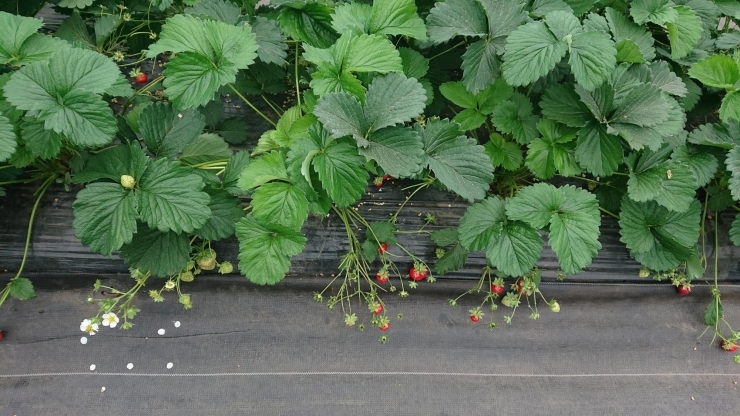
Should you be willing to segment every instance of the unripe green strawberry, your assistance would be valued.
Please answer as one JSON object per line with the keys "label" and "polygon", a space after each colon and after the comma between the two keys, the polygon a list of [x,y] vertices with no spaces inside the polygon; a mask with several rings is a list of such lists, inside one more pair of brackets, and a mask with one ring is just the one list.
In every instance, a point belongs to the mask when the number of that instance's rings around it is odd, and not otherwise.
{"label": "unripe green strawberry", "polygon": [[638,273],[639,278],[646,278],[650,276],[650,270],[646,268],[642,268],[641,270],[640,268],[639,275]]}
{"label": "unripe green strawberry", "polygon": [[127,189],[133,189],[136,183],[136,182],[135,178],[129,175],[122,175],[120,179],[120,182],[123,187]]}
{"label": "unripe green strawberry", "polygon": [[206,249],[198,254],[196,257],[196,261],[200,269],[205,270],[213,270],[216,266],[216,252],[211,249]]}
{"label": "unripe green strawberry", "polygon": [[561,308],[558,302],[554,300],[548,304],[549,308],[553,313],[557,313],[560,312]]}
{"label": "unripe green strawberry", "polygon": [[191,282],[194,280],[194,276],[192,272],[190,271],[183,271],[185,272],[181,272],[179,276],[180,280],[184,282]]}
{"label": "unripe green strawberry", "polygon": [[231,262],[225,261],[219,264],[219,270],[218,270],[220,274],[229,274],[233,272],[234,268]]}

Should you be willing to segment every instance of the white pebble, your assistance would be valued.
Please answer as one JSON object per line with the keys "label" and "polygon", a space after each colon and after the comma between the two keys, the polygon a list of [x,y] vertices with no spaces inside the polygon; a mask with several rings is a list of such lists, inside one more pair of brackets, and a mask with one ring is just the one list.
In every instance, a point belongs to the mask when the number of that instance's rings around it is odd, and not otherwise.
{"label": "white pebble", "polygon": [[165,329],[162,328],[158,330],[158,334],[161,335],[165,335]]}
{"label": "white pebble", "polygon": [[129,369],[129,370],[133,369],[134,366],[133,363],[128,363],[127,365],[127,369]]}
{"label": "white pebble", "polygon": [[180,321],[175,321],[174,324],[175,327],[178,328],[181,326],[181,325]]}
{"label": "white pebble", "polygon": [[101,389],[101,392],[105,392],[106,388],[106,387],[103,386]]}
{"label": "white pebble", "polygon": [[83,345],[87,344],[88,339],[86,339],[88,338],[83,336],[80,340],[81,344],[83,344]]}
{"label": "white pebble", "polygon": [[96,369],[96,365],[95,364],[91,364],[93,365],[90,365],[90,371],[94,371]]}
{"label": "white pebble", "polygon": [[173,363],[169,362],[168,364],[167,362],[167,366],[166,364],[167,369],[172,369],[173,367]]}

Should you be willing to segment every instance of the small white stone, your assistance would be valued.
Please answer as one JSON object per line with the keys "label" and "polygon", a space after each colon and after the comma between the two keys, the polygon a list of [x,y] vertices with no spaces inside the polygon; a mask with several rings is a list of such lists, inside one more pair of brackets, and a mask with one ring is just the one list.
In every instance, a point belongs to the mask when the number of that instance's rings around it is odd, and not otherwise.
{"label": "small white stone", "polygon": [[94,371],[96,369],[96,365],[95,364],[91,364],[90,367],[90,371]]}
{"label": "small white stone", "polygon": [[173,363],[169,362],[168,364],[167,362],[166,368],[168,369],[172,369],[173,367]]}
{"label": "small white stone", "polygon": [[134,366],[133,363],[128,363],[127,365],[127,369],[129,370],[133,369]]}
{"label": "small white stone", "polygon": [[107,387],[102,386],[104,387],[101,387],[101,392],[105,392],[106,388]]}
{"label": "small white stone", "polygon": [[83,344],[83,345],[87,344],[88,339],[86,339],[88,338],[83,336],[80,340],[81,344]]}
{"label": "small white stone", "polygon": [[181,325],[180,321],[175,321],[174,324],[175,327],[178,328],[181,326]]}
{"label": "small white stone", "polygon": [[165,329],[161,328],[158,330],[158,334],[161,335],[165,335]]}

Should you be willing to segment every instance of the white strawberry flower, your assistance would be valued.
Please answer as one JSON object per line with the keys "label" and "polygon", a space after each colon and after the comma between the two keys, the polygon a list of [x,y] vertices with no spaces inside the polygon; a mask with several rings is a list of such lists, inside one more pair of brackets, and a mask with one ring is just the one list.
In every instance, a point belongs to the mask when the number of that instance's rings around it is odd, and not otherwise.
{"label": "white strawberry flower", "polygon": [[107,313],[102,316],[103,324],[104,326],[108,326],[111,328],[115,328],[119,321],[119,319],[114,312],[110,312],[108,313]]}
{"label": "white strawberry flower", "polygon": [[90,319],[84,319],[80,325],[80,330],[89,334],[89,335],[93,335],[97,333],[99,329],[99,325],[97,323],[93,323]]}
{"label": "white strawberry flower", "polygon": [[168,280],[165,284],[165,288],[169,290],[174,289],[175,287],[175,282],[171,280]]}

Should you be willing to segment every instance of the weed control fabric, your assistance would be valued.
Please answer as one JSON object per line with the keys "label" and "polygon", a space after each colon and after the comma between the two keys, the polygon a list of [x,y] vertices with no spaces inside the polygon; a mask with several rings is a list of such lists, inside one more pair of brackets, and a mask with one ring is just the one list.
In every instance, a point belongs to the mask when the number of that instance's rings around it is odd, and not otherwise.
{"label": "weed control fabric", "polygon": [[[143,318],[128,332],[101,326],[94,336],[79,331],[79,322],[97,309],[86,303],[92,279],[76,276],[38,277],[38,298],[32,302],[11,300],[0,311],[0,325],[8,332],[0,344],[0,397],[5,415],[153,414],[254,415],[399,415],[522,414],[540,415],[635,414],[728,414],[740,407],[740,373],[730,354],[721,350],[708,334],[700,338],[705,326],[696,312],[711,297],[706,286],[696,285],[690,296],[680,297],[670,285],[544,283],[548,293],[559,300],[563,311],[553,315],[542,305],[540,319],[530,320],[523,308],[510,325],[503,324],[500,311],[495,314],[499,327],[489,332],[490,310],[475,324],[465,312],[475,306],[473,298],[464,298],[457,307],[445,306],[448,298],[467,289],[465,283],[446,281],[422,286],[407,300],[390,297],[385,307],[394,325],[385,334],[389,342],[381,345],[377,328],[345,328],[340,315],[311,300],[311,293],[325,285],[322,279],[291,277],[277,287],[259,287],[232,276],[199,280],[190,287],[198,312],[185,311],[173,298],[159,304],[143,299],[138,302]],[[724,284],[725,316],[730,321],[740,319],[740,288]],[[370,320],[370,312],[358,311],[359,322]]]}

